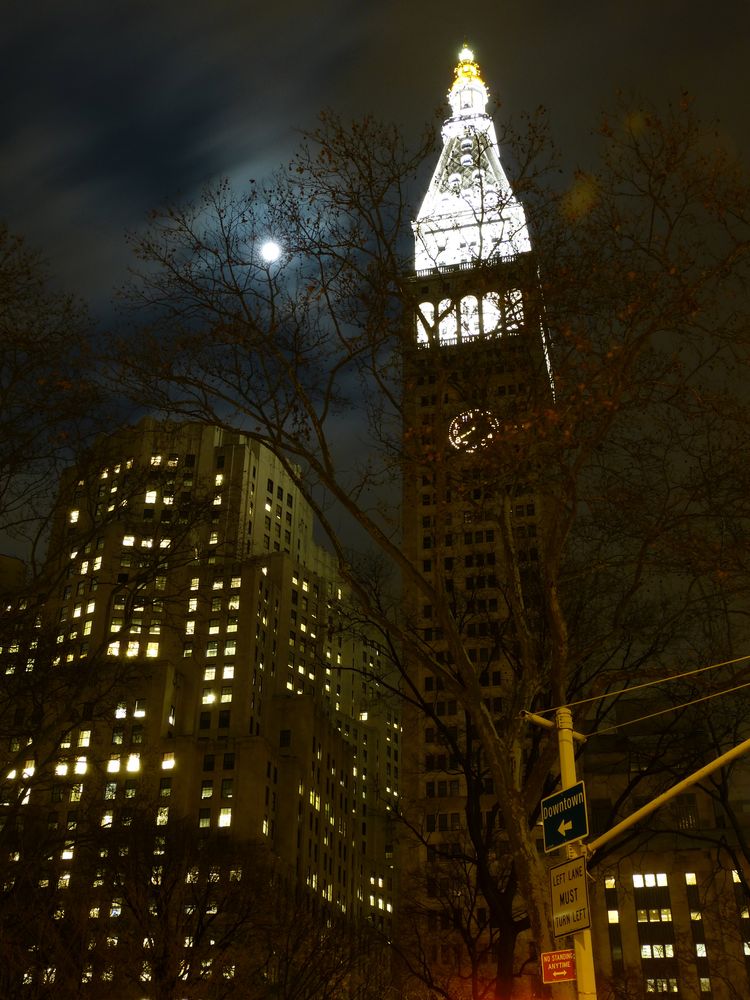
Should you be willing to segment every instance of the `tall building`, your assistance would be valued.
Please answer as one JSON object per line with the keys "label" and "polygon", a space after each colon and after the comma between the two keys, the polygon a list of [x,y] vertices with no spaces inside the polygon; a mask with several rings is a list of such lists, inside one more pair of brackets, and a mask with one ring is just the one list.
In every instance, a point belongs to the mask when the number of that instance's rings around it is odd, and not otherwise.
{"label": "tall building", "polygon": [[[522,586],[530,602],[537,583],[537,532],[542,511],[529,477],[530,465],[514,457],[524,446],[524,423],[535,406],[551,403],[551,390],[535,263],[524,212],[502,167],[494,125],[487,111],[488,94],[471,50],[463,49],[448,97],[451,111],[442,128],[443,149],[414,225],[416,270],[410,284],[415,313],[413,343],[406,356],[404,401],[405,461],[403,520],[404,548],[432,590],[447,602],[466,657],[479,678],[485,710],[497,717],[509,688],[509,666],[499,652],[508,629],[500,521],[512,519]],[[489,929],[487,906],[475,892],[467,800],[476,803],[475,826],[486,822],[485,836],[502,843],[492,779],[477,752],[461,701],[447,692],[431,661],[450,669],[451,644],[432,606],[413,587],[407,596],[414,633],[422,637],[429,655],[411,664],[412,679],[427,712],[405,710],[404,723],[409,766],[404,791],[415,813],[412,825],[422,831],[420,847],[409,851],[403,878],[425,890],[421,907],[427,931],[418,947],[448,990],[490,987],[501,942],[496,928]],[[477,937],[475,955],[456,958],[458,920],[466,937]],[[522,971],[534,982],[538,963],[531,959]],[[450,898],[472,901],[452,908]]]}
{"label": "tall building", "polygon": [[[531,415],[554,405],[554,389],[535,258],[524,212],[503,170],[494,126],[487,112],[488,94],[471,50],[462,49],[448,97],[451,111],[442,128],[443,148],[414,225],[415,271],[410,281],[415,321],[404,364],[404,549],[429,586],[410,585],[405,596],[417,656],[411,657],[411,681],[422,708],[404,707],[405,766],[403,779],[412,832],[401,857],[405,892],[401,916],[432,982],[454,995],[490,996],[504,931],[495,921],[487,897],[496,892],[495,914],[505,906],[509,923],[524,907],[519,896],[498,899],[512,877],[503,857],[509,846],[498,817],[497,798],[468,714],[441,674],[451,673],[451,652],[459,641],[482,686],[483,711],[507,718],[516,686],[507,653],[522,639],[514,633],[504,578],[513,571],[530,620],[542,586],[537,540],[545,525],[543,474],[524,433]],[[715,855],[694,848],[687,826],[678,824],[676,835],[658,834],[640,854],[615,855],[597,872],[594,925],[598,973],[606,996],[639,997],[655,991],[697,997],[731,997],[732,982],[747,983],[747,903],[735,899],[733,875],[717,871]],[[612,806],[627,780],[628,752],[612,755],[599,740],[582,762],[596,807]],[[515,996],[536,996],[540,985],[536,943],[523,933],[515,955]],[[718,823],[711,804],[698,793],[691,829],[715,835]],[[425,595],[449,605],[450,627]],[[704,929],[719,914],[722,935]],[[485,867],[477,860],[479,840],[484,840]],[[523,749],[512,765],[521,774]],[[514,717],[529,704],[511,704]]]}
{"label": "tall building", "polygon": [[[385,698],[379,684],[380,650],[363,635],[347,633],[341,614],[346,600],[331,557],[314,542],[312,513],[278,458],[259,444],[217,428],[146,420],[101,442],[88,464],[72,470],[64,484],[38,600],[0,652],[6,684],[19,695],[3,712],[5,845],[14,860],[5,874],[8,893],[27,884],[56,914],[57,927],[82,921],[74,901],[87,900],[91,932],[107,923],[109,940],[117,944],[125,904],[109,864],[129,830],[167,834],[172,823],[226,845],[227,858],[236,859],[245,845],[263,853],[280,878],[333,918],[387,929],[394,906],[389,821],[398,796],[400,723],[397,708]],[[19,983],[62,982],[64,970],[33,941]],[[83,983],[118,982],[117,964],[84,959],[66,974]],[[141,997],[150,996],[151,957],[146,949]],[[105,853],[92,874],[87,843]],[[30,835],[35,824],[44,828],[44,857],[33,856],[42,834]],[[156,840],[154,865],[165,852]]]}

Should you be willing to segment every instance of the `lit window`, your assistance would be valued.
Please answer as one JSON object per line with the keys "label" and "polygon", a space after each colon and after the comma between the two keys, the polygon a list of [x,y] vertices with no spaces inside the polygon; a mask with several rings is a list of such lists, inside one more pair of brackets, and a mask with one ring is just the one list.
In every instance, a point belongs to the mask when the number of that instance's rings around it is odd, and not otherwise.
{"label": "lit window", "polygon": [[163,754],[162,765],[162,769],[167,770],[172,770],[175,766],[175,756],[174,752],[166,752]]}
{"label": "lit window", "polygon": [[166,825],[168,821],[169,807],[165,806],[160,806],[157,811],[156,824],[158,826]]}
{"label": "lit window", "polygon": [[128,756],[126,768],[128,772],[138,772],[140,769],[140,753],[132,753]]}
{"label": "lit window", "polygon": [[120,759],[119,755],[111,755],[107,765],[107,769],[108,773],[118,773],[120,769]]}
{"label": "lit window", "polygon": [[218,827],[228,827],[231,825],[232,813],[231,807],[224,807],[220,809],[218,823]]}
{"label": "lit window", "polygon": [[93,732],[89,729],[85,729],[80,731],[78,738],[78,747],[90,747],[91,734]]}
{"label": "lit window", "polygon": [[707,957],[706,943],[702,943],[698,942],[700,943],[696,943],[696,956],[704,958]]}
{"label": "lit window", "polygon": [[619,923],[619,911],[615,909],[613,910],[608,910],[608,923],[613,924]]}
{"label": "lit window", "polygon": [[116,708],[115,713],[115,718],[120,719],[127,717],[127,709],[126,702],[119,702]]}
{"label": "lit window", "polygon": [[196,578],[191,578],[190,587],[191,590],[197,590],[199,587],[199,578],[195,577]]}
{"label": "lit window", "polygon": [[69,523],[74,524],[78,522],[79,516],[79,510],[70,510],[69,517]]}
{"label": "lit window", "polygon": [[145,699],[136,699],[133,714],[135,718],[144,718],[146,713],[145,708]]}
{"label": "lit window", "polygon": [[145,498],[145,503],[150,504],[156,503],[157,497],[157,492],[154,488],[146,491]]}
{"label": "lit window", "polygon": [[208,688],[204,688],[202,695],[202,704],[213,704],[216,700],[215,690]]}
{"label": "lit window", "polygon": [[208,641],[206,649],[206,657],[216,657],[218,654],[218,641]]}
{"label": "lit window", "polygon": [[122,542],[123,546],[130,547],[134,546],[135,542],[135,537],[132,535],[125,535]]}
{"label": "lit window", "polygon": [[234,679],[234,665],[228,664],[224,666],[222,675],[223,679]]}
{"label": "lit window", "polygon": [[85,756],[81,756],[76,759],[74,770],[75,774],[85,774],[87,771],[87,759]]}
{"label": "lit window", "polygon": [[147,643],[146,650],[146,654],[147,658],[154,658],[158,657],[159,653],[159,642],[155,641],[151,641]]}
{"label": "lit window", "polygon": [[230,703],[232,700],[232,690],[231,686],[223,686],[221,689],[221,695],[220,699],[221,703]]}
{"label": "lit window", "polygon": [[213,791],[213,784],[211,780],[203,780],[201,787],[201,798],[204,799],[211,798]]}
{"label": "lit window", "polygon": [[204,680],[214,680],[216,675],[216,666],[205,667],[204,674]]}

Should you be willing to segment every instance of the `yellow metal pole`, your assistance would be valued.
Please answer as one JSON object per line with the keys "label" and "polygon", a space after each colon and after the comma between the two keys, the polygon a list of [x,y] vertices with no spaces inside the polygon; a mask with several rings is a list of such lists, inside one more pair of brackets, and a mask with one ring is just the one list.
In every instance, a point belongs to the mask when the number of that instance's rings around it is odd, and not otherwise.
{"label": "yellow metal pole", "polygon": [[[576,963],[577,991],[579,1000],[597,1000],[591,932],[587,929],[573,934]],[[555,718],[558,735],[558,742],[562,790],[577,784],[572,718],[570,710],[566,707],[556,709]],[[568,845],[567,850],[569,858],[578,857],[586,853],[579,843]]]}

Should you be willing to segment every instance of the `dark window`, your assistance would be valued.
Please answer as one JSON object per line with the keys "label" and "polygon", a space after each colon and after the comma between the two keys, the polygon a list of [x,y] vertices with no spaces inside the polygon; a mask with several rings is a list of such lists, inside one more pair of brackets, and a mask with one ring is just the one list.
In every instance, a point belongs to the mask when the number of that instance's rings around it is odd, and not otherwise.
{"label": "dark window", "polygon": [[213,771],[215,766],[215,756],[212,754],[205,754],[203,762],[203,771]]}
{"label": "dark window", "polygon": [[211,712],[205,711],[200,713],[199,718],[199,729],[209,729],[211,725]]}
{"label": "dark window", "polygon": [[279,740],[279,748],[287,748],[291,746],[291,730],[285,729],[280,731]]}

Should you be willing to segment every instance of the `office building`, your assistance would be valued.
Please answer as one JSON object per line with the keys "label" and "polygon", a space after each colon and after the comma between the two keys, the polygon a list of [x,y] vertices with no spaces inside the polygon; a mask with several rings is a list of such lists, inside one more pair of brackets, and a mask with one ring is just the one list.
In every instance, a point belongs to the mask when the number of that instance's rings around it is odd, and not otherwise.
{"label": "office building", "polygon": [[[235,873],[243,849],[262,851],[275,876],[328,918],[388,929],[393,906],[390,818],[398,796],[400,714],[379,686],[380,650],[361,635],[348,634],[341,613],[347,601],[331,558],[313,539],[313,515],[283,463],[262,445],[215,427],[146,420],[101,442],[85,464],[71,470],[63,484],[40,594],[22,601],[27,613],[1,653],[6,682],[21,694],[6,712],[5,838],[13,858],[6,883],[12,892],[15,866],[56,913],[56,926],[82,919],[72,903],[85,898],[98,934],[105,923],[116,946],[126,904],[107,867],[129,829],[167,834],[173,824],[225,845]],[[84,957],[66,974],[83,982],[118,981],[118,962],[93,963]],[[60,983],[64,970],[33,945],[26,974],[30,988],[41,976]],[[30,857],[31,829],[44,827],[44,859]],[[104,855],[98,876],[87,861],[91,842]],[[144,951],[143,996],[148,996],[152,958]],[[154,865],[165,851],[156,843]]]}

